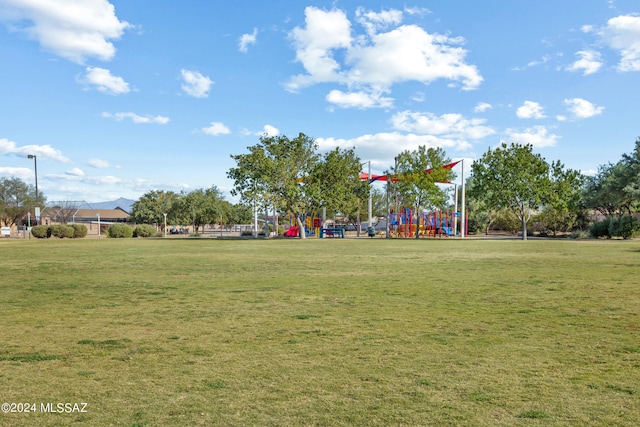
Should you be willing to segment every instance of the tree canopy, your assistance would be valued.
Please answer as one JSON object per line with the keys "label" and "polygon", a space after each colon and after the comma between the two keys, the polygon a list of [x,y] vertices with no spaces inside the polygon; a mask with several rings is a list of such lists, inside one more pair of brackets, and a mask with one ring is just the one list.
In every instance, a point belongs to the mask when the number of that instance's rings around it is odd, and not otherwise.
{"label": "tree canopy", "polygon": [[226,223],[232,211],[231,205],[225,201],[220,190],[215,185],[207,189],[198,189],[187,193],[183,192],[179,194],[169,191],[160,191],[154,190],[145,194],[133,204],[131,214],[135,222],[139,224],[164,224],[164,214],[167,214],[167,220],[169,224],[190,224],[194,226],[194,231],[205,224]]}
{"label": "tree canopy", "polygon": [[339,211],[347,211],[349,204],[353,202],[354,193],[362,186],[359,179],[360,161],[353,150],[334,149],[323,157],[318,154],[318,147],[314,139],[300,132],[294,139],[284,135],[274,136],[262,135],[258,144],[247,148],[249,153],[231,156],[236,162],[236,167],[230,169],[227,176],[234,181],[233,195],[239,195],[243,201],[262,207],[267,206],[274,206],[278,211],[294,215],[297,219],[301,237],[305,237],[304,227],[301,216],[312,210],[325,207]]}
{"label": "tree canopy", "polygon": [[[410,206],[414,207],[417,213],[425,209],[443,208],[448,200],[448,193],[440,188],[437,183],[448,182],[455,178],[453,171],[444,167],[451,162],[442,148],[427,148],[420,145],[416,151],[405,150],[398,155],[393,170],[397,180],[396,187],[402,199]],[[419,237],[419,230],[416,226],[416,237]]]}
{"label": "tree canopy", "polygon": [[313,173],[313,181],[320,185],[317,199],[314,204],[316,208],[326,207],[329,212],[336,212],[342,214],[348,222],[358,225],[363,208],[368,200],[370,186],[368,181],[360,181],[361,162],[354,149],[341,150],[340,148],[336,148],[326,154],[317,164]]}
{"label": "tree canopy", "polygon": [[478,160],[472,165],[472,172],[474,183],[470,196],[485,201],[487,205],[498,209],[507,208],[515,214],[521,223],[523,240],[527,239],[527,223],[531,217],[533,211],[538,209],[548,200],[552,186],[549,176],[550,167],[546,161],[538,154],[533,153],[533,146],[529,144],[523,145],[513,143],[509,146],[503,142],[500,147],[495,149],[490,149]]}
{"label": "tree canopy", "polygon": [[[32,212],[36,202],[34,187],[17,178],[13,177],[11,178],[0,178],[0,223],[11,226],[19,223],[21,219],[27,216],[28,212]],[[42,205],[45,199],[44,195],[38,194],[39,204]],[[35,225],[35,216],[32,220]]]}

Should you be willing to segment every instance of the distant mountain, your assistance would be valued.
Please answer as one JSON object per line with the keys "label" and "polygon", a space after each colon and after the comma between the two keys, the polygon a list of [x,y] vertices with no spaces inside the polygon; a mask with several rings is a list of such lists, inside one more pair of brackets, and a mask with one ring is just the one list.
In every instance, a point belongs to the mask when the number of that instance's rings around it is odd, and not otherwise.
{"label": "distant mountain", "polygon": [[137,200],[133,200],[124,198],[120,198],[113,201],[89,203],[93,209],[97,209],[112,210],[118,208],[118,207],[124,210],[130,214],[133,203]]}

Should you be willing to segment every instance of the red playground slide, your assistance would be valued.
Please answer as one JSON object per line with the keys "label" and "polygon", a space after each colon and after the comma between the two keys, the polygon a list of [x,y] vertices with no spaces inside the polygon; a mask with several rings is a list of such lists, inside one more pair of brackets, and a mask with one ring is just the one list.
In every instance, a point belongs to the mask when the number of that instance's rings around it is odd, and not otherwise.
{"label": "red playground slide", "polygon": [[292,226],[284,233],[285,237],[298,237],[299,233],[299,227],[295,226]]}

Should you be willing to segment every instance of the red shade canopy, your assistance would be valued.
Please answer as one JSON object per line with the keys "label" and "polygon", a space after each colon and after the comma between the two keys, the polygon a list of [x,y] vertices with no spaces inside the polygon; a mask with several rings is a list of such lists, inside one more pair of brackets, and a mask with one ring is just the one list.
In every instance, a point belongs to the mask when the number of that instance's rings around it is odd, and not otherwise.
{"label": "red shade canopy", "polygon": [[[379,175],[372,174],[370,183],[376,181],[380,181],[387,182],[387,175]],[[457,165],[461,161],[457,161],[443,166],[443,168],[447,169],[451,169]],[[360,178],[362,180],[369,180],[369,174],[361,171]],[[391,182],[397,182],[398,180],[397,175],[390,175],[389,177]],[[431,174],[432,169],[428,169],[424,171]],[[444,183],[450,183],[448,182],[441,182]]]}

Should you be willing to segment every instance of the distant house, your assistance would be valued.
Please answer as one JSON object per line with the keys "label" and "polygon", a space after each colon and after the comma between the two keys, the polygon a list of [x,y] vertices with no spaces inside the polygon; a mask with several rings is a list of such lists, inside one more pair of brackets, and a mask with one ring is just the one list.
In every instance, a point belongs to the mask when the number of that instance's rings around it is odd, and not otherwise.
{"label": "distant house", "polygon": [[76,223],[91,224],[99,221],[103,224],[120,223],[125,223],[131,220],[130,214],[120,207],[113,209],[83,209],[52,207],[44,210],[42,216],[43,224],[56,224],[63,223],[67,224]]}

